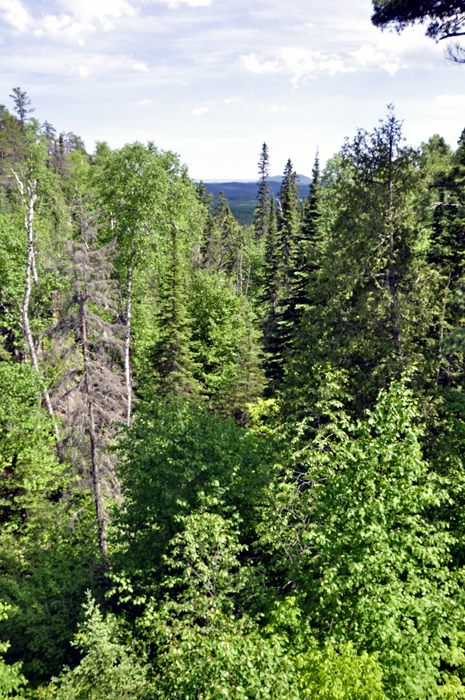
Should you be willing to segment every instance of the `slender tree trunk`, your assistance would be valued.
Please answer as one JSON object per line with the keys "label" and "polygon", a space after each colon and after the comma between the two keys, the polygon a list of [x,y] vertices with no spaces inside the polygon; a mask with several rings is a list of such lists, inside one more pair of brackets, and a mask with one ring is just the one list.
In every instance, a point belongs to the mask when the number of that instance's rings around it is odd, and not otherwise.
{"label": "slender tree trunk", "polygon": [[[28,200],[26,198],[24,188],[24,184],[20,179],[15,171],[13,171],[20,193],[23,206],[25,210],[24,220],[28,239],[28,251],[26,267],[25,284],[25,289],[22,307],[22,324],[28,347],[32,366],[39,375],[40,371],[36,351],[33,340],[29,318],[29,310],[32,282],[31,276],[38,288],[39,285],[35,261],[34,239],[33,232],[34,208],[37,197],[36,189],[37,185],[37,180],[32,181],[31,185],[27,189]],[[59,433],[49,393],[45,387],[43,394],[47,410],[52,419],[57,445],[58,455],[62,458]]]}
{"label": "slender tree trunk", "polygon": [[84,366],[84,379],[88,416],[88,429],[90,441],[91,453],[92,475],[92,480],[97,521],[98,537],[98,545],[104,562],[106,565],[107,553],[107,548],[100,482],[96,444],[96,438],[94,408],[91,392],[90,381],[90,370],[89,355],[87,337],[87,326],[86,322],[84,300],[80,294],[79,301],[81,328],[82,349]]}
{"label": "slender tree trunk", "polygon": [[130,351],[131,329],[132,299],[132,287],[133,267],[129,266],[127,273],[126,300],[125,331],[124,356],[124,369],[127,394],[127,412],[126,419],[127,425],[129,428],[131,421],[132,397],[132,383],[130,363]]}
{"label": "slender tree trunk", "polygon": [[[79,289],[75,249],[73,245],[74,278],[75,286],[76,300],[79,306],[79,311],[81,331],[81,342],[84,371],[84,387],[87,407],[88,421],[88,432],[90,441],[91,455],[91,459],[92,481],[96,513],[98,537],[98,545],[104,566],[107,567],[107,548],[100,480],[96,440],[95,418],[94,407],[91,390],[90,365],[85,308],[85,298]],[[85,286],[84,288],[84,296],[87,292]]]}
{"label": "slender tree trunk", "polygon": [[249,265],[247,277],[247,280],[245,294],[245,303],[247,300],[248,290],[249,286],[251,270],[252,265]]}

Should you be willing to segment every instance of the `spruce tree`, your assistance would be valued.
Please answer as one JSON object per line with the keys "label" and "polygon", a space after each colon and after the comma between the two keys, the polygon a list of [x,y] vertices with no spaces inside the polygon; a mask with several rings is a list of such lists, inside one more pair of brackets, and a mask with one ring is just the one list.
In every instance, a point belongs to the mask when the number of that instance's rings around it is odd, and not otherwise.
{"label": "spruce tree", "polygon": [[187,294],[186,277],[181,254],[180,237],[181,233],[176,224],[171,224],[171,245],[170,258],[167,268],[164,272],[160,287],[159,308],[157,316],[157,321],[159,336],[152,354],[152,360],[155,376],[155,385],[157,392],[163,395],[174,395],[191,397],[199,393],[200,387],[194,376],[196,369],[193,353],[190,346],[191,336],[191,321],[187,309]]}
{"label": "spruce tree", "polygon": [[335,211],[328,239],[322,252],[321,269],[312,292],[319,301],[306,315],[300,346],[300,367],[295,369],[302,378],[312,366],[323,364],[335,371],[344,370],[351,378],[351,391],[356,399],[355,410],[362,410],[375,399],[377,391],[412,363],[420,365],[422,371],[417,376],[423,387],[432,379],[436,370],[437,350],[427,338],[440,319],[441,301],[437,294],[438,275],[432,274],[420,247],[423,236],[423,222],[418,219],[413,197],[419,185],[418,152],[405,144],[400,123],[390,109],[386,119],[371,134],[360,129],[352,142],[347,141],[341,152],[338,175],[332,187],[332,200]]}
{"label": "spruce tree", "polygon": [[275,202],[272,194],[269,212],[269,223],[266,238],[266,243],[264,269],[264,281],[261,293],[261,300],[264,306],[264,313],[262,325],[263,329],[264,349],[267,357],[264,364],[266,376],[269,382],[267,393],[273,393],[278,384],[278,378],[281,374],[281,364],[278,349],[278,329],[277,325],[279,312],[278,306],[281,296],[281,249],[278,236]]}
{"label": "spruce tree", "polygon": [[222,255],[221,236],[216,223],[215,219],[209,211],[206,216],[202,234],[202,239],[200,247],[200,266],[212,271],[219,271],[223,264]]}
{"label": "spruce tree", "polygon": [[290,289],[289,270],[294,249],[299,225],[298,216],[298,194],[297,175],[293,169],[292,161],[289,159],[286,164],[279,194],[278,207],[278,233],[280,242],[282,265],[281,273],[283,294],[286,295]]}
{"label": "spruce tree", "polygon": [[257,206],[255,210],[254,220],[253,224],[256,238],[260,240],[264,239],[267,231],[270,199],[270,186],[268,181],[269,173],[269,154],[267,145],[264,143],[261,151],[258,165],[259,171],[259,180],[257,184],[258,188],[257,197]]}
{"label": "spruce tree", "polygon": [[309,196],[305,205],[303,220],[297,233],[289,270],[290,290],[281,310],[279,322],[281,345],[288,348],[298,334],[302,318],[311,303],[311,292],[309,288],[319,266],[319,260],[321,244],[320,235],[321,203],[319,158],[317,153],[312,172],[312,180],[309,190]]}
{"label": "spruce tree", "polygon": [[19,87],[15,87],[13,90],[13,94],[9,96],[13,99],[15,105],[14,109],[18,115],[18,119],[20,126],[22,132],[24,132],[24,127],[27,119],[27,115],[35,110],[31,106],[31,101],[26,92]]}

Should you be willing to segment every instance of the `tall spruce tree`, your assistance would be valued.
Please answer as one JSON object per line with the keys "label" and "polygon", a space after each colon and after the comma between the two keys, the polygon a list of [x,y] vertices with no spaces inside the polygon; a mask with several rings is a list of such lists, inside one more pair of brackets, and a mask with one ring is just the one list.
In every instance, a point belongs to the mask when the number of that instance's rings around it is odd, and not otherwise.
{"label": "tall spruce tree", "polygon": [[290,286],[289,272],[299,226],[298,213],[298,192],[297,175],[293,168],[290,158],[286,164],[279,194],[278,205],[278,233],[281,250],[281,260],[282,264],[281,275],[281,283],[284,297],[289,292]]}
{"label": "tall spruce tree", "polygon": [[13,94],[9,96],[13,99],[15,105],[14,109],[17,113],[20,126],[22,132],[24,132],[24,127],[27,119],[27,115],[35,110],[31,106],[31,101],[26,92],[20,89],[20,87],[12,88]]}
{"label": "tall spruce tree", "polygon": [[264,268],[264,279],[261,294],[264,310],[262,321],[264,347],[266,358],[264,363],[266,375],[268,382],[267,394],[273,394],[278,385],[278,379],[281,375],[281,366],[278,343],[278,328],[279,304],[282,292],[281,283],[282,252],[280,247],[278,234],[275,202],[272,194],[270,202],[268,231],[266,237],[266,242]]}
{"label": "tall spruce tree", "polygon": [[188,313],[186,273],[185,264],[182,258],[181,243],[180,239],[183,232],[173,223],[170,228],[171,240],[170,258],[160,283],[159,302],[157,321],[159,336],[152,353],[152,361],[155,377],[155,390],[162,395],[173,395],[191,397],[200,392],[200,387],[194,376],[197,369],[190,343],[191,339],[191,327],[192,323]]}
{"label": "tall spruce tree", "polygon": [[[314,291],[320,300],[315,308],[307,313],[301,337],[301,361],[309,367],[321,363],[349,373],[353,393],[361,403],[356,404],[358,410],[372,403],[378,390],[412,363],[418,363],[422,370],[417,381],[430,382],[436,373],[437,349],[427,338],[434,334],[442,311],[437,292],[439,278],[426,263],[421,247],[423,238],[423,222],[418,218],[413,197],[419,186],[418,152],[406,145],[401,125],[390,108],[386,119],[371,134],[360,129],[352,143],[347,141],[343,148],[338,178],[333,187],[333,196],[337,209],[323,256],[322,268]],[[306,371],[301,364],[298,373],[303,377]]]}
{"label": "tall spruce tree", "polygon": [[283,302],[278,323],[280,342],[283,353],[286,349],[290,350],[290,345],[298,334],[302,318],[311,303],[309,287],[312,283],[312,278],[319,266],[319,261],[321,244],[320,223],[321,216],[320,173],[318,153],[317,152],[312,172],[312,181],[309,188],[309,196],[305,205],[303,221],[296,234],[294,247],[289,267],[290,288],[287,297]]}
{"label": "tall spruce tree", "polygon": [[270,196],[270,187],[268,179],[269,175],[269,152],[266,143],[264,143],[260,155],[258,166],[259,176],[257,198],[257,206],[255,210],[254,220],[254,224],[255,237],[259,240],[264,239],[266,235],[268,224]]}

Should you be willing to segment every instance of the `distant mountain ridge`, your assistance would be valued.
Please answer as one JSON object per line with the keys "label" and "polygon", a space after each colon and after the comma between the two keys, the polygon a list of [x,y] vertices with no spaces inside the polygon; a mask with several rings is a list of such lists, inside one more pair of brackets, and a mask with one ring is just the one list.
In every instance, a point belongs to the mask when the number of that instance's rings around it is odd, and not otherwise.
{"label": "distant mountain ridge", "polygon": [[[227,179],[197,179],[194,181],[199,182],[201,181],[205,184],[218,184],[237,183],[244,184],[257,183],[258,179],[253,180],[251,179]],[[307,185],[311,184],[311,178],[301,174],[297,175],[299,182],[300,186]],[[277,182],[281,183],[282,179],[282,175],[276,175],[268,178],[270,182]]]}
{"label": "distant mountain ridge", "polygon": [[[233,214],[239,223],[245,225],[250,225],[253,220],[253,216],[256,205],[257,185],[257,180],[236,180],[232,181],[202,180],[206,188],[214,197],[214,204],[216,204],[219,194],[222,190],[227,199],[231,210]],[[308,195],[307,187],[311,184],[311,178],[303,175],[298,174],[298,182],[301,189],[301,197]],[[269,178],[270,188],[275,197],[278,195],[281,186],[282,176],[274,176]]]}

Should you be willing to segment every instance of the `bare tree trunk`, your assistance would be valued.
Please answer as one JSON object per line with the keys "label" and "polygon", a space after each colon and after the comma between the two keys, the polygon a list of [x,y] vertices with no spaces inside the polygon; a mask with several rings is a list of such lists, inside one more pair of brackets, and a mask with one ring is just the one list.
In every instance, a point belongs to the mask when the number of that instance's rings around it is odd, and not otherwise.
{"label": "bare tree trunk", "polygon": [[[90,442],[91,454],[91,459],[92,481],[96,513],[98,537],[98,545],[105,568],[107,565],[107,547],[101,490],[98,459],[96,444],[96,437],[94,407],[91,391],[90,376],[90,368],[89,353],[87,335],[87,327],[85,311],[85,298],[79,288],[77,273],[76,256],[75,248],[73,244],[74,277],[75,285],[76,300],[79,306],[79,311],[81,331],[81,339],[82,353],[84,368],[84,386],[86,399],[88,418],[88,430]],[[84,292],[86,293],[86,285],[85,283]]]}
{"label": "bare tree trunk", "polygon": [[[13,171],[20,193],[23,206],[25,210],[24,220],[28,239],[28,251],[26,267],[25,284],[25,289],[22,307],[22,324],[28,347],[32,366],[37,373],[40,373],[38,362],[37,355],[33,341],[29,318],[29,307],[32,283],[31,274],[37,287],[39,286],[35,260],[34,240],[33,231],[34,207],[37,197],[36,187],[38,182],[35,179],[27,188],[27,193],[28,199],[26,199],[24,188],[24,184],[20,179],[15,171]],[[43,394],[47,410],[53,421],[53,425],[56,439],[59,456],[61,457],[60,440],[59,432],[49,394],[48,390],[45,387]]]}
{"label": "bare tree trunk", "polygon": [[241,245],[240,264],[239,274],[240,290],[242,294],[243,277],[243,273],[242,269],[243,265],[243,244]]}
{"label": "bare tree trunk", "polygon": [[247,300],[248,290],[249,286],[251,270],[252,265],[249,265],[249,269],[248,270],[246,287],[245,294],[245,303]]}
{"label": "bare tree trunk", "polygon": [[132,397],[132,382],[130,364],[130,351],[131,329],[132,297],[132,285],[133,267],[129,266],[127,273],[126,302],[125,329],[124,356],[124,370],[127,393],[127,412],[126,419],[127,425],[129,428],[131,421]]}
{"label": "bare tree trunk", "polygon": [[94,409],[89,378],[90,373],[89,356],[87,338],[87,330],[85,314],[84,301],[81,295],[79,297],[79,304],[81,323],[81,328],[82,348],[84,367],[84,378],[86,397],[88,416],[88,428],[91,450],[92,480],[97,521],[98,537],[98,544],[104,563],[106,563],[107,555],[107,548],[103,510],[96,444],[96,438]]}

